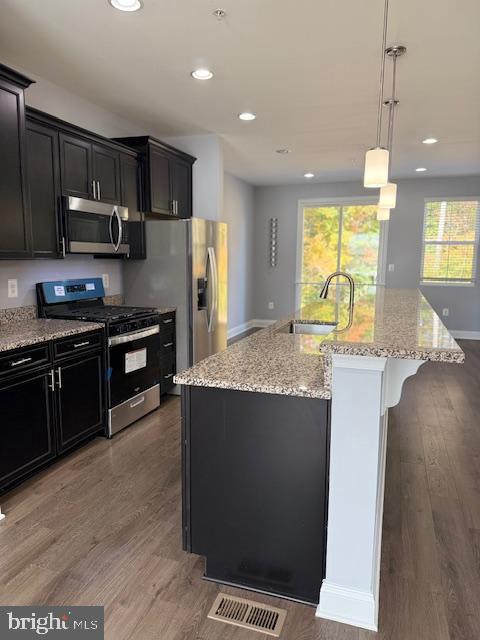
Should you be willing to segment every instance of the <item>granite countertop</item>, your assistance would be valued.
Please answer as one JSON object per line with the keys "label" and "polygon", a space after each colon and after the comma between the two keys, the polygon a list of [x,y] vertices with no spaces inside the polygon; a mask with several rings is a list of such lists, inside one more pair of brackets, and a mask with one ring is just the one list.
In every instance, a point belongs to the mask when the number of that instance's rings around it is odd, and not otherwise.
{"label": "granite countertop", "polygon": [[5,324],[0,324],[0,352],[8,351],[35,344],[83,333],[102,328],[103,325],[97,323],[69,320],[45,319],[36,318],[15,321]]}
{"label": "granite countertop", "polygon": [[[325,399],[331,398],[331,354],[428,360],[457,363],[464,362],[465,355],[419,290],[394,289],[378,286],[365,286],[356,288],[356,299],[353,311],[350,317],[348,304],[331,289],[333,300],[318,300],[304,307],[296,313],[234,344],[227,349],[204,360],[187,370],[176,375],[175,382],[181,384]],[[336,329],[327,335],[300,335],[287,333],[291,321],[302,323],[323,324],[336,321]]]}
{"label": "granite countertop", "polygon": [[166,307],[157,307],[156,310],[159,314],[164,314],[169,313],[176,312],[177,308],[173,306],[168,306]]}

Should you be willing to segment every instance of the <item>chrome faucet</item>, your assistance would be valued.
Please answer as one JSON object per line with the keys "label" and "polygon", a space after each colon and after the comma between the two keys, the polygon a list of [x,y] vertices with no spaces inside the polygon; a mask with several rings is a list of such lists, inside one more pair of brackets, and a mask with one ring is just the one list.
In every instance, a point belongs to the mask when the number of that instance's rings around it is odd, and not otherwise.
{"label": "chrome faucet", "polygon": [[337,271],[330,274],[326,279],[319,296],[320,299],[327,299],[329,287],[332,279],[340,276],[344,277],[348,280],[350,289],[349,302],[349,308],[352,309],[354,302],[354,290],[355,288],[354,281],[351,275],[345,272],[341,271]]}

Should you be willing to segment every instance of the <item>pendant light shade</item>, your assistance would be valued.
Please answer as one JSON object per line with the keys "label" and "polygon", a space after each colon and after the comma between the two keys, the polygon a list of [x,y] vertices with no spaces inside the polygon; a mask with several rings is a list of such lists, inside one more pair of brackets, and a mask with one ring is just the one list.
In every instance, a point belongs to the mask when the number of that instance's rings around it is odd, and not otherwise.
{"label": "pendant light shade", "polygon": [[364,187],[369,188],[378,188],[383,187],[388,184],[389,161],[389,151],[380,147],[368,150],[365,157]]}
{"label": "pendant light shade", "polygon": [[383,207],[379,206],[377,210],[377,220],[382,221],[386,221],[390,219],[390,208],[386,207]]}
{"label": "pendant light shade", "polygon": [[396,204],[397,184],[390,182],[383,186],[380,190],[379,207],[393,209],[391,208],[395,208]]}

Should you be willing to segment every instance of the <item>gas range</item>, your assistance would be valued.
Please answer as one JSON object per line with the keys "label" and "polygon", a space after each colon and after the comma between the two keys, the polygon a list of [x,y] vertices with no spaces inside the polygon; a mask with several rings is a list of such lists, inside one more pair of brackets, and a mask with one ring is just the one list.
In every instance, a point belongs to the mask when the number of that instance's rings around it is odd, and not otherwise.
{"label": "gas range", "polygon": [[105,294],[102,280],[97,278],[37,283],[37,297],[39,317],[54,318],[96,322],[105,324],[108,336],[117,335],[154,325],[158,320],[158,314],[154,308],[130,306],[105,305],[103,299]]}
{"label": "gas range", "polygon": [[160,337],[160,317],[156,309],[147,307],[105,305],[103,300],[105,293],[101,277],[38,283],[37,292],[38,313],[40,317],[66,319],[97,322],[105,325],[106,343],[105,359],[106,363],[105,390],[108,410],[108,436],[112,435],[159,406],[160,402]]}

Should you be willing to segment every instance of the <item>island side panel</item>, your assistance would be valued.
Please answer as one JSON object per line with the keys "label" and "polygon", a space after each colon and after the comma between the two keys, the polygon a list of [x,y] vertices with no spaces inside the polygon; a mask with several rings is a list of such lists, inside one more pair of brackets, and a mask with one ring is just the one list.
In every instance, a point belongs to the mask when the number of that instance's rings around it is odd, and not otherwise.
{"label": "island side panel", "polygon": [[199,387],[190,387],[185,396],[186,448],[184,478],[188,485],[183,498],[191,501],[184,507],[189,545],[186,549],[206,557],[206,577],[213,580],[259,590],[311,603],[318,603],[321,582],[324,575],[325,551],[325,520],[327,493],[329,430],[329,402],[324,400]]}

